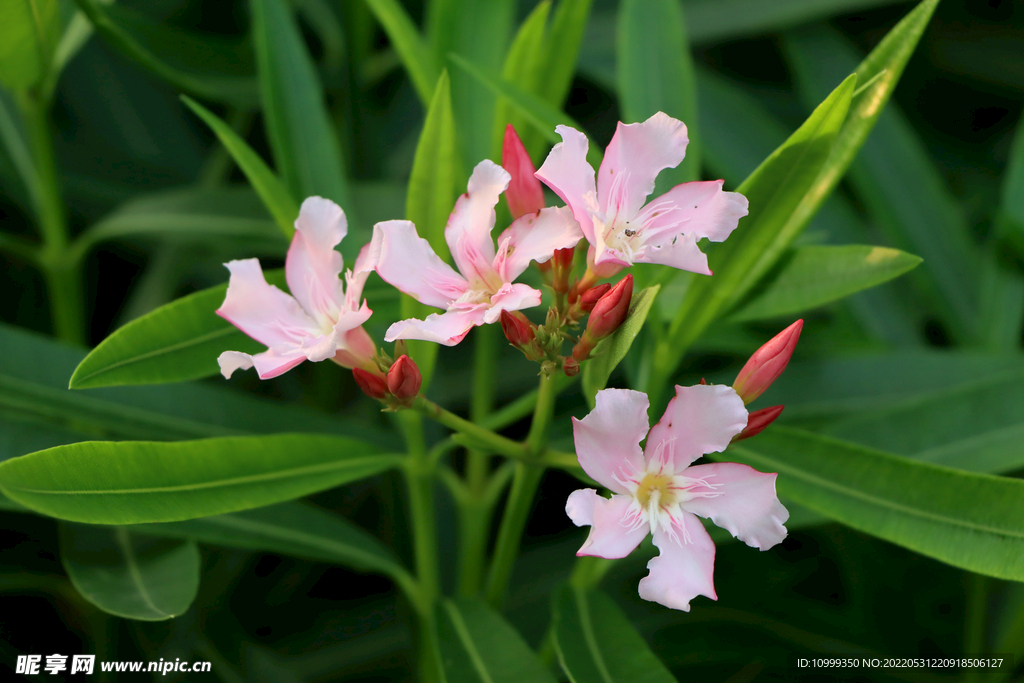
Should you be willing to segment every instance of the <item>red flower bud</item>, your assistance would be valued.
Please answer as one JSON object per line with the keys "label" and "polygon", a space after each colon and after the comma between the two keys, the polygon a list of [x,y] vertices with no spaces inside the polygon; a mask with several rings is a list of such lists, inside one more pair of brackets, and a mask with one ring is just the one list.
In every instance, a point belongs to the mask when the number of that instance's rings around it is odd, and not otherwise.
{"label": "red flower bud", "polygon": [[752,437],[758,434],[774,421],[783,411],[784,406],[780,405],[754,411],[749,414],[747,424],[743,430],[732,439],[732,443]]}
{"label": "red flower bud", "polygon": [[535,340],[535,334],[533,326],[527,318],[519,313],[512,313],[502,309],[500,316],[500,320],[501,326],[506,337],[512,345],[521,348],[530,344]]}
{"label": "red flower bud", "polygon": [[524,146],[512,125],[508,124],[505,132],[502,156],[502,166],[511,176],[510,183],[505,195],[513,219],[529,213],[535,213],[545,207],[543,191],[540,182],[534,175],[536,170]]}
{"label": "red flower bud", "polygon": [[604,283],[595,287],[586,290],[579,299],[580,306],[584,312],[591,312],[599,300],[611,289],[611,284]]}
{"label": "red flower bud", "polygon": [[394,362],[387,374],[387,386],[390,392],[401,402],[408,403],[417,396],[422,382],[422,376],[415,362],[405,354]]}
{"label": "red flower bud", "polygon": [[570,356],[563,359],[563,372],[568,377],[572,377],[576,375],[580,372],[580,365],[578,361]]}
{"label": "red flower bud", "polygon": [[755,352],[740,371],[732,386],[747,405],[762,394],[781,374],[788,364],[799,338],[803,324],[802,318],[789,326]]}
{"label": "red flower bud", "polygon": [[631,300],[633,288],[633,279],[631,273],[617,283],[599,299],[592,309],[587,326],[587,332],[597,341],[610,335],[619,328],[626,318]]}
{"label": "red flower bud", "polygon": [[376,400],[384,400],[389,393],[387,383],[382,375],[359,368],[352,369],[354,380],[361,390],[369,397]]}

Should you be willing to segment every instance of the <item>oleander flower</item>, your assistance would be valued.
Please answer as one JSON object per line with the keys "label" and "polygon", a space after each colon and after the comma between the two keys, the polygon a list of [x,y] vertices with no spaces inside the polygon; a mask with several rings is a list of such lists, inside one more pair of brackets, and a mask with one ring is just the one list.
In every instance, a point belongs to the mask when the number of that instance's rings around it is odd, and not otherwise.
{"label": "oleander flower", "polygon": [[[627,556],[650,533],[661,554],[648,562],[649,575],[639,582],[640,597],[689,612],[689,601],[699,594],[717,600],[713,582],[715,544],[697,516],[708,518],[748,545],[765,551],[784,539],[787,532],[783,525],[790,515],[778,500],[774,486],[777,474],[765,474],[738,463],[717,463],[694,466],[690,464],[706,453],[722,452],[747,423],[747,412],[741,399],[730,386],[699,385],[690,387],[678,387],[662,418],[648,433],[648,398],[643,392],[609,388],[597,393],[595,409],[582,420],[573,419],[575,446],[580,465],[589,476],[614,494],[608,500],[592,489],[577,490],[569,496],[565,511],[577,526],[591,525],[589,536],[577,554],[617,559]],[[646,434],[647,440],[643,450],[639,447]]]}
{"label": "oleander flower", "polygon": [[385,340],[420,339],[451,346],[459,343],[473,327],[498,321],[502,311],[514,311],[540,305],[541,292],[525,284],[513,282],[528,266],[531,261],[546,262],[556,250],[574,246],[583,236],[569,209],[547,208],[521,216],[499,235],[496,249],[491,234],[496,221],[495,206],[510,180],[509,173],[491,161],[485,160],[476,166],[468,184],[468,191],[458,199],[445,228],[445,238],[459,272],[441,260],[410,221],[396,220],[376,224],[363,269],[374,269],[387,282],[421,302],[445,310],[440,314],[430,314],[425,320],[409,319],[395,323],[386,331]]}
{"label": "oleander flower", "polygon": [[372,313],[365,302],[359,303],[368,273],[358,274],[362,253],[356,264],[357,273],[346,272],[347,292],[339,278],[343,265],[343,257],[335,248],[347,234],[347,221],[343,210],[332,201],[319,197],[309,197],[302,204],[295,226],[296,230],[286,257],[285,276],[291,295],[266,282],[258,259],[233,260],[225,264],[231,274],[224,302],[216,313],[254,339],[266,345],[267,351],[253,355],[232,351],[223,352],[218,359],[223,376],[229,379],[235,370],[255,367],[261,380],[276,377],[306,360],[320,361],[330,358],[347,368],[361,368],[380,373],[371,359],[376,352],[375,344],[362,327]]}
{"label": "oleander flower", "polygon": [[647,197],[654,191],[656,177],[662,170],[676,166],[683,160],[688,142],[686,125],[660,111],[643,123],[619,124],[605,154],[597,176],[587,161],[588,139],[580,132],[563,124],[555,129],[564,141],[555,145],[536,175],[554,191],[571,209],[591,247],[590,261],[599,277],[607,277],[634,263],[657,263],[710,276],[706,255],[696,245],[701,238],[723,242],[737,226],[739,219],[747,214],[748,202],[742,194],[723,191],[723,180],[689,182],[678,185],[645,205]]}

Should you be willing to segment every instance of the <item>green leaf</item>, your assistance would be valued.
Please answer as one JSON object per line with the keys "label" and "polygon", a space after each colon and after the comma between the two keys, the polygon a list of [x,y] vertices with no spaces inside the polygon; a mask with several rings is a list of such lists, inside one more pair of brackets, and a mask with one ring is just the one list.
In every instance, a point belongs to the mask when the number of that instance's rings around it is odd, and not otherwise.
{"label": "green leaf", "polygon": [[541,85],[541,97],[554,107],[561,108],[569,92],[575,72],[593,0],[559,0],[546,41],[545,77]]}
{"label": "green leaf", "polygon": [[696,137],[700,129],[697,116],[697,97],[694,70],[687,38],[682,8],[679,0],[625,0],[619,5],[618,26],[617,78],[623,121],[640,123],[659,111],[685,122],[690,139],[683,162],[674,169],[667,169],[658,176],[656,196],[680,183],[699,179],[701,167],[699,146]]}
{"label": "green leaf", "polygon": [[59,6],[57,0],[0,0],[0,16],[3,20],[0,24],[0,83],[14,91],[24,90],[33,86],[43,78],[50,67],[53,53],[59,38],[60,25]]}
{"label": "green leaf", "polygon": [[510,683],[554,683],[555,679],[512,626],[481,599],[460,599],[456,601],[445,600],[436,608],[440,653],[445,676],[449,682]]}
{"label": "green leaf", "polygon": [[289,241],[294,233],[294,222],[298,215],[299,207],[287,188],[251,147],[228,125],[204,107],[186,96],[181,96],[184,103],[211,128],[247,178]]}
{"label": "green leaf", "polygon": [[365,0],[365,4],[372,12],[385,31],[392,45],[398,54],[407,73],[422,102],[426,104],[430,101],[434,86],[438,78],[440,67],[435,61],[432,53],[417,30],[415,25],[398,0]]}
{"label": "green leaf", "polygon": [[[263,350],[263,346],[214,313],[223,303],[227,288],[226,283],[178,299],[132,321],[115,331],[88,354],[72,375],[69,387],[74,389],[107,386],[150,384],[184,381],[210,376],[219,373],[217,359],[222,351],[231,350],[253,353]],[[284,286],[283,270],[265,272],[269,283]]]}
{"label": "green leaf", "polygon": [[[555,126],[565,124],[583,132],[583,128],[566,114],[537,96],[532,94],[494,74],[488,72],[456,54],[450,54],[449,58],[450,62],[464,71],[492,91],[495,95],[505,97],[524,117],[532,125],[551,143],[558,143],[561,139],[555,132]],[[587,160],[596,168],[600,165],[602,154],[595,144],[590,144]]]}
{"label": "green leaf", "polygon": [[585,363],[582,373],[582,390],[590,406],[594,407],[596,393],[605,388],[613,371],[626,356],[634,341],[640,332],[645,322],[660,288],[660,284],[642,290],[632,298],[627,316],[624,322],[611,336],[599,343],[595,349],[593,358]]}
{"label": "green leaf", "polygon": [[[156,44],[152,30],[141,31],[137,34],[121,23],[133,15],[117,10],[119,18],[112,17],[108,9],[104,8],[100,0],[74,0],[79,8],[88,18],[99,35],[116,50],[176,88],[200,97],[220,102],[229,102],[239,106],[250,106],[256,103],[258,95],[255,80],[250,76],[210,75],[210,63],[199,62],[193,69],[179,68],[168,63],[162,55],[154,54],[151,48]],[[183,45],[192,46],[203,42],[202,38],[182,38],[175,30],[175,39],[167,39],[162,42],[183,55],[187,55],[195,49],[180,49]],[[129,22],[136,31],[145,25],[141,22]],[[167,34],[157,26],[156,31]]]}
{"label": "green leaf", "polygon": [[288,244],[260,201],[249,188],[219,188],[192,187],[137,195],[91,226],[76,242],[76,247],[82,254],[99,241],[124,238],[153,237],[183,242],[214,243],[224,241],[234,241],[245,245],[248,250],[281,256],[286,251]]}
{"label": "green leaf", "polygon": [[322,87],[290,6],[283,0],[250,0],[253,38],[261,90],[261,98],[268,136],[277,167],[291,191],[293,197],[321,196],[333,200],[351,212],[350,197],[337,138],[324,101]]}
{"label": "green leaf", "polygon": [[271,506],[185,521],[128,527],[133,532],[187,539],[220,546],[277,553],[343,565],[360,570],[379,572],[407,582],[411,578],[394,554],[369,533],[344,518],[297,501],[292,501]]}
{"label": "green leaf", "polygon": [[178,442],[85,442],[56,447],[0,463],[0,490],[10,498],[38,512],[61,519],[98,524],[130,524],[177,521],[268,505],[365,478],[399,465],[402,461],[399,456],[385,455],[369,444],[351,439],[321,435],[281,434],[255,437],[228,437]]}
{"label": "green leaf", "polygon": [[156,539],[132,533],[124,527],[105,527],[60,523],[61,560],[72,584],[85,599],[105,612],[128,619],[155,621],[170,619],[186,612],[197,595],[200,579],[200,554],[194,542],[168,539]]}
{"label": "green leaf", "polygon": [[895,278],[917,266],[922,261],[918,257],[891,248],[857,245],[840,246],[808,246],[794,249],[783,264],[778,274],[766,284],[754,298],[729,317],[731,322],[738,322],[784,316],[809,310]]}
{"label": "green leaf", "polygon": [[1024,580],[1024,480],[970,473],[904,458],[851,443],[775,425],[755,438],[729,448],[727,459],[745,463],[761,471],[779,473],[777,484],[779,494],[851,527],[960,568],[981,574],[1016,581]]}
{"label": "green leaf", "polygon": [[[774,263],[796,235],[786,233],[786,226],[794,210],[815,187],[815,182],[830,153],[833,142],[846,116],[858,77],[851,75],[821,103],[799,129],[795,132],[759,166],[737,190],[749,199],[750,211],[730,238],[712,250],[708,248],[713,277],[693,277],[666,336],[659,344],[655,357],[655,375],[667,381],[673,374],[687,348],[700,336],[710,323],[741,298]],[[659,405],[665,381],[652,385],[652,405]]]}
{"label": "green leaf", "polygon": [[[448,217],[464,184],[450,94],[450,84],[447,71],[443,71],[438,80],[417,145],[406,200],[406,218],[415,224],[418,234],[429,242],[435,253],[449,263],[451,259],[444,235]],[[423,375],[424,386],[429,385],[438,351],[438,344],[424,341],[409,341],[408,346]],[[403,294],[400,314],[405,318],[423,318],[435,310]]]}
{"label": "green leaf", "polygon": [[[516,84],[525,91],[538,95],[546,76],[545,69],[545,28],[551,5],[551,0],[545,0],[538,4],[523,23],[513,40],[505,58],[502,74],[504,80]],[[511,124],[519,133],[525,148],[532,153],[543,141],[532,127],[527,130],[525,117],[512,107],[506,99],[499,97],[496,103],[491,147],[493,158],[501,158],[506,125]]]}
{"label": "green leaf", "polygon": [[585,591],[568,586],[563,586],[552,595],[555,645],[561,665],[572,683],[600,682],[605,683],[674,683],[675,679],[661,661],[654,655],[623,612],[605,595],[596,591]]}
{"label": "green leaf", "polygon": [[12,100],[0,90],[0,143],[5,151],[34,205],[39,207],[41,194],[40,182],[35,162],[23,129],[21,125],[21,120]]}

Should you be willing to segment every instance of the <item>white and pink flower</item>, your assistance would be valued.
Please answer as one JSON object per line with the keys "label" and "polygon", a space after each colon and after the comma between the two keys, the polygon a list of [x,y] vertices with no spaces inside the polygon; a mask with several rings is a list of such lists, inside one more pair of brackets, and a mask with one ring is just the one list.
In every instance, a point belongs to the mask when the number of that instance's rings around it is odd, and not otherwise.
{"label": "white and pink flower", "polygon": [[562,124],[555,129],[564,141],[555,145],[536,175],[570,207],[591,246],[590,260],[598,276],[607,277],[634,263],[655,263],[710,276],[707,259],[696,244],[702,237],[717,242],[724,241],[748,212],[748,199],[736,192],[723,192],[723,180],[682,183],[647,204],[646,199],[654,190],[656,177],[662,170],[676,166],[683,160],[688,142],[686,125],[660,111],[643,123],[619,124],[605,154],[597,176],[586,159],[589,144],[585,134]]}
{"label": "white and pink flower", "polygon": [[343,210],[331,200],[310,196],[303,202],[295,224],[296,230],[286,257],[285,276],[291,295],[266,282],[258,259],[235,260],[225,264],[231,274],[224,302],[216,313],[254,339],[266,345],[267,351],[253,355],[232,351],[223,352],[217,359],[223,376],[229,379],[235,370],[255,367],[261,380],[276,377],[306,360],[320,361],[330,358],[347,368],[363,367],[377,371],[371,359],[377,350],[373,341],[361,326],[372,314],[365,301],[360,301],[367,273],[359,274],[359,258],[356,264],[356,273],[346,272],[347,292],[339,278],[343,265],[343,257],[335,248],[347,234],[347,221]]}
{"label": "white and pink flower", "polygon": [[[573,419],[576,451],[581,467],[590,477],[614,494],[608,500],[592,489],[577,490],[570,495],[565,510],[576,526],[591,525],[590,535],[577,554],[609,558],[625,558],[650,532],[661,554],[648,562],[649,575],[639,582],[640,597],[689,612],[689,601],[700,594],[717,600],[713,582],[715,544],[697,516],[708,518],[748,545],[765,550],[782,541],[788,533],[783,525],[790,515],[778,500],[775,490],[776,474],[765,474],[738,463],[690,464],[704,454],[724,451],[733,437],[745,427],[748,415],[742,400],[730,386],[699,385],[690,387],[678,387],[662,419],[648,432],[648,398],[643,392],[608,388],[596,394],[596,408],[582,420]],[[639,445],[646,435],[647,440],[643,451]]]}
{"label": "white and pink flower", "polygon": [[499,235],[496,249],[491,234],[496,221],[495,206],[511,180],[509,174],[495,163],[485,160],[476,166],[468,184],[468,192],[458,199],[445,228],[445,238],[459,272],[440,259],[410,221],[394,220],[376,224],[363,269],[374,269],[387,282],[421,302],[445,310],[440,314],[430,314],[425,320],[409,319],[395,323],[386,331],[385,340],[420,339],[451,346],[459,343],[474,326],[496,322],[502,311],[514,311],[540,305],[541,292],[525,284],[513,282],[528,266],[531,261],[543,262],[550,259],[555,250],[574,246],[583,236],[569,209],[548,208],[521,216]]}

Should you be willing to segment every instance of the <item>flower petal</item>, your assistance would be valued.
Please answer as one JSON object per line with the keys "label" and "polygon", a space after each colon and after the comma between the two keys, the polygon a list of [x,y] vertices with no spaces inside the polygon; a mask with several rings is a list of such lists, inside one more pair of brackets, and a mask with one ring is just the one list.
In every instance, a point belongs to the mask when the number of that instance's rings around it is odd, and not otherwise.
{"label": "flower petal", "polygon": [[550,259],[555,250],[574,246],[583,238],[583,234],[569,207],[547,207],[536,213],[525,214],[516,220],[498,236],[499,249],[493,266],[505,282],[512,282],[526,270],[532,260],[542,264]]}
{"label": "flower petal", "polygon": [[308,359],[299,345],[291,344],[284,344],[276,348],[269,349],[265,352],[253,355],[235,351],[225,351],[218,358],[218,364],[225,379],[229,379],[235,370],[255,367],[261,380],[270,379],[280,375]]}
{"label": "flower petal", "polygon": [[676,239],[660,245],[645,245],[642,251],[634,257],[634,262],[660,264],[691,272],[711,276],[712,272],[709,267],[707,257],[696,245],[697,237],[689,234],[680,234]]}
{"label": "flower petal", "polygon": [[711,497],[697,497],[682,503],[684,509],[711,520],[751,547],[766,550],[780,542],[787,536],[787,530],[783,525],[789,517],[789,512],[778,500],[775,483],[778,474],[760,472],[746,465],[735,463],[716,463],[691,467],[686,470],[685,476],[705,480],[715,486],[715,495]]}
{"label": "flower petal", "polygon": [[674,526],[675,539],[661,526],[654,532],[653,541],[660,551],[659,555],[648,562],[649,575],[641,580],[638,587],[640,597],[646,600],[653,601],[674,609],[689,611],[689,601],[700,594],[717,601],[713,580],[715,547],[711,537],[695,515],[683,512],[680,526]]}
{"label": "flower petal", "polygon": [[670,401],[662,418],[651,430],[645,446],[645,455],[649,463],[654,458],[666,463],[674,463],[674,470],[678,472],[704,454],[723,451],[729,444],[733,436],[740,432],[746,424],[747,412],[741,399],[731,387],[722,385],[698,385],[689,387],[676,386],[676,396]]}
{"label": "flower petal", "polygon": [[363,327],[359,326],[346,332],[343,337],[339,337],[338,350],[333,359],[338,364],[349,369],[360,368],[370,371],[379,371],[373,358],[377,351],[376,344]]}
{"label": "flower petal", "polygon": [[623,389],[605,389],[597,393],[594,410],[581,420],[573,419],[574,442],[578,461],[585,472],[594,480],[615,493],[625,493],[629,491],[621,481],[639,476],[645,471],[643,455],[639,444],[647,432],[649,424],[647,414],[649,403],[647,395],[641,392]]}
{"label": "flower petal", "polygon": [[345,302],[342,284],[339,275],[343,267],[343,256],[333,248],[340,243],[347,233],[347,221],[343,210],[331,200],[313,196],[304,200],[295,223],[296,230],[286,257],[285,274],[289,289],[295,298],[310,316],[321,326],[332,326]]}
{"label": "flower petal", "polygon": [[270,347],[285,343],[299,344],[305,336],[321,334],[321,330],[294,298],[266,282],[258,259],[233,260],[225,264],[231,274],[224,302],[216,313],[252,338]]}
{"label": "flower petal", "polygon": [[597,189],[601,211],[608,216],[616,214],[625,220],[632,220],[644,205],[647,196],[653,192],[657,175],[664,169],[677,166],[683,160],[688,142],[686,125],[662,112],[658,112],[642,123],[624,124],[620,122],[606,151],[597,178]]}
{"label": "flower petal", "polygon": [[568,126],[560,125],[555,129],[564,141],[554,146],[541,167],[535,175],[546,184],[569,206],[587,239],[592,243],[594,235],[593,226],[588,207],[596,208],[597,193],[593,169],[586,159],[589,144],[584,134]]}
{"label": "flower petal", "polygon": [[453,346],[459,343],[473,327],[482,324],[489,306],[484,303],[469,307],[455,307],[442,314],[430,314],[425,320],[409,319],[397,322],[391,325],[385,335],[385,341],[390,342],[400,339],[417,339],[431,341],[448,346]]}
{"label": "flower petal", "polygon": [[496,219],[495,207],[502,192],[508,187],[510,176],[504,169],[486,158],[476,166],[468,183],[468,191],[459,197],[445,227],[445,238],[457,267],[464,277],[472,283],[477,281],[486,282],[493,280],[494,243],[491,235]]}
{"label": "flower petal", "polygon": [[499,320],[502,309],[509,312],[537,306],[541,304],[541,292],[525,284],[519,283],[506,284],[490,298],[490,305],[485,314],[483,322],[490,324]]}
{"label": "flower petal", "polygon": [[419,237],[411,221],[393,220],[376,224],[370,245],[357,269],[364,271],[372,266],[384,280],[422,303],[444,309],[463,294],[468,287],[467,281],[440,259],[425,239]]}
{"label": "flower petal", "polygon": [[636,220],[642,224],[646,243],[657,245],[669,242],[678,234],[694,235],[698,240],[705,237],[714,242],[723,242],[737,226],[739,219],[748,214],[748,202],[746,197],[739,193],[723,191],[724,180],[685,183],[678,185],[643,207]]}
{"label": "flower petal", "polygon": [[650,532],[650,526],[645,522],[633,526],[630,511],[633,500],[630,496],[615,495],[610,499],[603,498],[593,489],[583,489],[572,492],[567,500],[566,511],[572,521],[578,526],[591,525],[591,530],[586,541],[577,553],[577,556],[592,556],[610,559],[623,558],[630,554]]}

